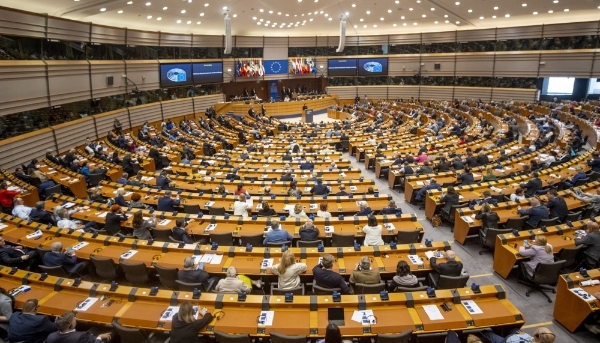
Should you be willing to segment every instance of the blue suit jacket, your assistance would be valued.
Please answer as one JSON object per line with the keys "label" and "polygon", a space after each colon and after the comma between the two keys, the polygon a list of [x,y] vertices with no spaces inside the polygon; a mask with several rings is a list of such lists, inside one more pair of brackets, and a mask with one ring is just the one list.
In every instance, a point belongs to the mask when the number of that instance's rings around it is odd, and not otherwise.
{"label": "blue suit jacket", "polygon": [[280,228],[271,231],[267,233],[266,237],[263,242],[263,245],[266,245],[266,243],[278,243],[288,241],[292,242],[293,238],[288,232],[283,230]]}
{"label": "blue suit jacket", "polygon": [[527,210],[522,209],[518,211],[519,214],[524,215],[529,215],[529,220],[526,222],[533,227],[538,227],[539,223],[542,219],[549,219],[549,214],[548,209],[544,204],[539,206],[533,207]]}
{"label": "blue suit jacket", "polygon": [[57,331],[57,327],[44,315],[34,315],[24,314],[21,312],[16,312],[10,317],[9,324],[9,329],[8,340],[15,342],[24,341],[30,343],[40,343],[45,341],[49,334]]}
{"label": "blue suit jacket", "polygon": [[368,207],[364,209],[359,211],[355,216],[366,216],[372,213],[372,209],[369,207]]}
{"label": "blue suit jacket", "polygon": [[162,211],[174,211],[174,207],[175,205],[179,205],[180,201],[179,199],[173,200],[175,199],[165,196],[158,199],[157,210]]}
{"label": "blue suit jacket", "polygon": [[55,184],[52,180],[48,180],[46,181],[41,183],[38,187],[38,192],[40,196],[44,196],[44,191],[48,188],[55,186]]}
{"label": "blue suit jacket", "polygon": [[481,203],[488,203],[488,204],[496,206],[498,203],[498,201],[496,199],[492,198],[486,198],[488,199],[483,199],[483,202]]}

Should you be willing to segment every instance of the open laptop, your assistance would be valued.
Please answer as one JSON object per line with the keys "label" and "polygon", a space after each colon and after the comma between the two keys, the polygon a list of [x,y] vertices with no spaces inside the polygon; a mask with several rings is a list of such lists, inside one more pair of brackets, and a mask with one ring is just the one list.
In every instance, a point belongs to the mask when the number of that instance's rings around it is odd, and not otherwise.
{"label": "open laptop", "polygon": [[338,326],[343,326],[345,325],[344,314],[344,309],[342,308],[328,308],[328,318],[329,324],[335,324]]}

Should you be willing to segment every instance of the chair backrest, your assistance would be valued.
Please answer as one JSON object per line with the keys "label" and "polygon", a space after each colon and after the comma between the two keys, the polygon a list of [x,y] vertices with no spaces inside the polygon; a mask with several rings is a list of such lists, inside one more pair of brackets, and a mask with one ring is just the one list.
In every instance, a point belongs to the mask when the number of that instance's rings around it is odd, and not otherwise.
{"label": "chair backrest", "polygon": [[407,287],[397,286],[391,291],[396,292],[409,292],[422,291],[427,290],[428,286],[411,287]]}
{"label": "chair backrest", "polygon": [[200,206],[197,204],[183,204],[184,212],[187,214],[198,214],[199,211],[200,213]]}
{"label": "chair backrest", "polygon": [[160,282],[169,289],[174,290],[178,289],[178,284],[174,281],[176,281],[178,277],[178,268],[169,268],[160,266],[158,263],[152,263],[155,269],[158,274]]}
{"label": "chair backrest", "polygon": [[280,246],[285,245],[289,247],[290,247],[291,243],[290,241],[287,241],[283,242],[277,242],[279,243],[271,242],[267,242],[265,246],[268,247],[282,247]]}
{"label": "chair backrest", "polygon": [[322,240],[306,241],[299,240],[298,242],[297,240],[297,247],[318,247],[319,245],[323,245],[323,241]]}
{"label": "chair backrest", "polygon": [[141,165],[140,167],[139,163],[132,163],[132,165],[133,175],[137,175],[137,174],[141,169]]}
{"label": "chair backrest", "polygon": [[565,267],[571,266],[575,264],[579,259],[578,258],[581,253],[583,250],[584,246],[582,245],[577,245],[576,247],[572,248],[564,248],[560,250],[556,257],[558,261],[559,260],[564,260],[565,262]]}
{"label": "chair backrest", "polygon": [[106,178],[105,177],[103,174],[95,173],[93,174],[89,174],[90,185],[95,187],[96,186],[102,181]]}
{"label": "chair backrest", "polygon": [[212,215],[224,215],[225,213],[225,208],[223,207],[209,207],[209,214]]}
{"label": "chair backrest", "polygon": [[141,263],[128,263],[124,261],[120,263],[121,268],[125,274],[126,279],[130,282],[138,284],[143,284],[149,281],[148,272],[145,264],[140,262]]}
{"label": "chair backrest", "polygon": [[[578,211],[578,212],[569,213],[566,217],[566,220],[575,221],[580,220],[581,214],[582,216],[582,211]],[[581,219],[583,219],[582,217]]]}
{"label": "chair backrest", "polygon": [[44,257],[46,253],[51,252],[51,249],[45,249],[40,247],[36,247],[35,249],[38,254],[43,262],[44,258]]}
{"label": "chair backrest", "polygon": [[245,334],[235,335],[229,334],[216,330],[214,332],[216,340],[217,343],[251,343],[251,340],[249,334]]}
{"label": "chair backrest", "polygon": [[175,280],[175,282],[177,285],[179,290],[182,291],[186,291],[191,292],[196,288],[200,290],[204,289],[203,288],[202,283],[187,283],[179,280]]}
{"label": "chair backrest", "polygon": [[263,245],[263,238],[264,240],[263,234],[258,234],[254,235],[241,235],[240,238],[240,245],[245,247],[248,243],[254,247],[262,247]]}
{"label": "chair backrest", "polygon": [[216,242],[218,245],[229,246],[233,245],[233,236],[231,232],[226,232],[228,233],[211,233],[210,236],[210,241],[212,242]]}
{"label": "chair backrest", "polygon": [[575,184],[574,183],[574,187],[576,187],[584,185],[588,183],[589,181],[590,183],[590,179],[589,177],[587,178],[577,180]]}
{"label": "chair backrest", "polygon": [[354,293],[357,294],[378,294],[382,291],[385,290],[385,282],[381,282],[376,284],[372,284],[356,283],[354,286]]}
{"label": "chair backrest", "polygon": [[524,216],[526,217],[514,218],[508,218],[506,223],[505,226],[507,229],[514,229],[521,230],[524,224],[527,220],[529,216]]}
{"label": "chair backrest", "polygon": [[405,343],[409,342],[410,339],[412,334],[412,329],[410,329],[398,334],[378,334],[375,342],[378,343]]}
{"label": "chair backrest", "polygon": [[341,288],[327,288],[316,285],[316,284],[314,281],[312,286],[313,290],[313,293],[316,295],[330,295],[335,291],[340,292],[341,290]]}
{"label": "chair backrest", "polygon": [[198,188],[197,191],[199,192],[203,192],[205,194],[213,194],[213,189],[211,188]]}
{"label": "chair backrest", "polygon": [[103,279],[111,281],[115,280],[118,276],[116,266],[112,259],[108,258],[99,258],[94,256],[90,256],[90,260],[94,266],[97,275]]}
{"label": "chair backrest", "polygon": [[118,334],[121,341],[121,343],[144,343],[148,341],[148,334],[144,330],[137,328],[133,328],[125,327],[116,321],[113,321],[112,324],[113,327]]}
{"label": "chair backrest", "polygon": [[170,229],[153,229],[152,232],[153,238],[157,241],[168,242],[170,241],[169,236],[173,235],[172,234],[172,230]]}
{"label": "chair backrest", "polygon": [[271,343],[306,343],[307,341],[307,337],[303,335],[290,336],[271,331],[270,333],[270,337]]}
{"label": "chair backrest", "polygon": [[339,247],[349,247],[354,246],[355,235],[349,235],[339,234],[334,232],[333,234],[332,232],[332,245]]}
{"label": "chair backrest", "polygon": [[493,194],[492,193],[491,198],[497,200],[499,202],[503,202],[504,200],[504,196],[505,198],[504,194]]}
{"label": "chair backrest", "polygon": [[403,244],[418,243],[422,240],[420,238],[421,231],[419,230],[408,231],[398,230],[397,237],[397,244]]}
{"label": "chair backrest", "polygon": [[291,293],[295,295],[304,295],[304,289],[303,285],[298,287],[289,289],[280,289],[275,287],[271,287],[271,295],[284,295],[288,293]]}
{"label": "chair backrest", "polygon": [[599,259],[596,257],[592,255],[591,255],[586,251],[584,251],[584,258],[586,265],[588,269],[595,268],[597,268],[600,264]]}
{"label": "chair backrest", "polygon": [[495,248],[496,240],[496,236],[500,234],[507,234],[512,232],[512,229],[498,229],[488,228],[487,231],[485,242],[483,242],[483,245],[493,249]]}
{"label": "chair backrest", "polygon": [[469,275],[454,276],[450,276],[440,275],[440,276],[437,289],[450,289],[461,288],[465,287],[467,282],[469,278]]}
{"label": "chair backrest", "polygon": [[557,280],[561,270],[565,264],[566,260],[560,260],[555,262],[549,263],[541,263],[537,265],[535,269],[534,274],[532,281],[537,284],[554,284]]}
{"label": "chair backrest", "polygon": [[69,276],[68,274],[62,266],[51,266],[53,267],[42,265],[38,265],[41,270],[49,275],[60,277],[68,278]]}
{"label": "chair backrest", "polygon": [[44,194],[46,198],[47,199],[51,197],[53,193],[54,194],[61,194],[61,185],[59,184],[56,185],[45,189]]}
{"label": "chair backrest", "polygon": [[555,217],[554,218],[544,219],[540,220],[538,227],[545,226],[549,226],[558,224],[559,217]]}
{"label": "chair backrest", "polygon": [[446,183],[442,183],[441,187],[443,188],[447,188],[455,185],[455,182],[444,182]]}

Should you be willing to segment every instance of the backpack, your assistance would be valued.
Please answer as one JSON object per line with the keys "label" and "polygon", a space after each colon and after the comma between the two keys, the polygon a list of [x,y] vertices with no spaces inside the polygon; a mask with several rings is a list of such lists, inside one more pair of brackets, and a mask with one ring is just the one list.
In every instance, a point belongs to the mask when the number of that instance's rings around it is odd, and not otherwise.
{"label": "backpack", "polygon": [[442,222],[441,216],[439,214],[435,214],[432,219],[432,226],[435,227],[441,226]]}

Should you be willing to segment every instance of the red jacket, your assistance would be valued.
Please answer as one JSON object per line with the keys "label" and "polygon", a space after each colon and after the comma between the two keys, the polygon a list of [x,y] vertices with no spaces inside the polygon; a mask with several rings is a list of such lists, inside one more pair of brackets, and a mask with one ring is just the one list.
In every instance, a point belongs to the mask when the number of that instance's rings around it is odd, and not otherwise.
{"label": "red jacket", "polygon": [[6,189],[2,189],[4,190],[0,190],[0,203],[3,207],[8,208],[12,207],[13,205],[13,198],[21,192],[17,191],[13,191]]}

